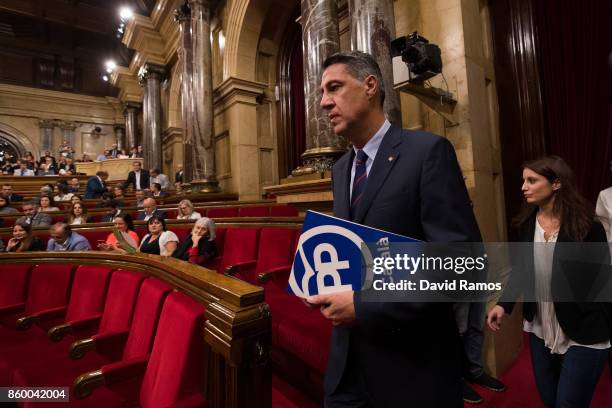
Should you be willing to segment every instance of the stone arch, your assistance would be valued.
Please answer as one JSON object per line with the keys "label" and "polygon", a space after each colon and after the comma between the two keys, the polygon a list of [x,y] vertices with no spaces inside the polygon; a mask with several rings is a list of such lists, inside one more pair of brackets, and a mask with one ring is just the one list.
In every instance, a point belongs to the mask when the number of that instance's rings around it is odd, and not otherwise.
{"label": "stone arch", "polygon": [[34,144],[30,138],[23,133],[17,129],[9,125],[0,122],[0,138],[5,140],[15,149],[19,156],[23,156],[26,151],[34,152],[36,150]]}
{"label": "stone arch", "polygon": [[257,51],[261,28],[265,19],[269,1],[265,0],[236,0],[230,7],[227,20],[224,25],[226,33],[223,68],[223,80],[231,77],[235,77],[250,80],[255,80],[256,70]]}

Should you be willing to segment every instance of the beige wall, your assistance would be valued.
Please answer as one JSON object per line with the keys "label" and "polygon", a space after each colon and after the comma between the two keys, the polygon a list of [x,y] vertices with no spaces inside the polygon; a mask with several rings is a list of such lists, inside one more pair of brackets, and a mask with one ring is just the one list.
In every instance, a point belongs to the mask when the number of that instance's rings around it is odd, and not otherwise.
{"label": "beige wall", "polygon": [[[56,152],[62,140],[62,132],[59,126],[60,122],[69,122],[75,124],[75,148],[78,157],[84,152],[91,154],[98,154],[115,142],[113,124],[123,122],[123,116],[119,107],[119,101],[113,98],[94,97],[54,91],[43,90],[12,85],[0,84],[0,128],[16,137],[23,145],[26,150],[30,150],[37,157],[41,154],[41,133],[39,125],[39,120],[53,120],[58,124],[53,131],[53,147]],[[98,134],[92,132],[97,125],[102,131]]]}

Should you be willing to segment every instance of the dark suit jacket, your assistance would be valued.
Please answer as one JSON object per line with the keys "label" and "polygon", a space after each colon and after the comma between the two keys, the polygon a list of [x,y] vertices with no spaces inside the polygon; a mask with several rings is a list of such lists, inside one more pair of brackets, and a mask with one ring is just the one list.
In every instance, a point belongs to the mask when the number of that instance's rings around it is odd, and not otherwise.
{"label": "dark suit jacket", "polygon": [[11,203],[16,202],[20,202],[24,200],[24,197],[20,195],[16,194],[12,194],[9,199],[9,200]]}
{"label": "dark suit jacket", "polygon": [[175,182],[179,182],[182,183],[183,181],[183,171],[180,171],[175,173]]}
{"label": "dark suit jacket", "polygon": [[[348,364],[360,372],[372,403],[378,407],[393,407],[406,406],[439,408],[463,406],[460,377],[461,345],[451,303],[367,302],[361,300],[362,293],[356,292],[354,298],[357,324],[351,328],[334,328],[325,383],[325,394],[330,394],[337,388]],[[430,242],[481,241],[480,235],[453,147],[447,140],[429,133],[405,130],[392,126],[383,138],[367,179],[366,189],[355,213],[354,222]],[[355,152],[351,148],[333,167],[332,174],[334,201],[334,213],[338,218],[350,219],[349,195],[350,191],[350,176]]]}
{"label": "dark suit jacket", "polygon": [[[145,189],[150,187],[150,178],[149,173],[148,171],[144,169],[140,171],[140,185],[141,189]],[[128,177],[126,182],[124,186],[126,188],[131,184],[133,185],[133,189],[136,190],[136,175],[134,171],[131,171],[128,173]]]}
{"label": "dark suit jacket", "polygon": [[[156,209],[153,214],[153,216],[156,216],[165,220],[167,217],[167,216],[166,212],[159,210],[161,209]],[[137,220],[144,220],[145,216],[146,216],[144,210],[139,210]]]}
{"label": "dark suit jacket", "polygon": [[104,185],[100,181],[97,176],[93,176],[88,179],[86,188],[85,199],[94,199],[99,198],[108,191]]}
{"label": "dark suit jacket", "polygon": [[[561,228],[553,254],[551,285],[553,299],[566,300],[577,295],[589,293],[593,287],[603,287],[606,282],[597,282],[598,265],[610,265],[610,255],[605,231],[601,223],[596,221],[583,241],[587,245],[567,245],[575,241]],[[565,334],[571,339],[582,344],[592,344],[609,340],[612,335],[612,303],[554,301],[556,317]],[[516,301],[523,293],[526,298],[534,299],[534,291],[535,277],[533,243],[537,210],[519,229],[519,241],[531,244],[522,247],[519,255],[512,255],[511,259],[515,260],[511,277],[499,303],[508,314],[512,313]],[[523,308],[523,317],[528,321],[532,321],[536,313],[536,304],[532,302],[525,302]],[[602,270],[604,274],[612,270]]]}

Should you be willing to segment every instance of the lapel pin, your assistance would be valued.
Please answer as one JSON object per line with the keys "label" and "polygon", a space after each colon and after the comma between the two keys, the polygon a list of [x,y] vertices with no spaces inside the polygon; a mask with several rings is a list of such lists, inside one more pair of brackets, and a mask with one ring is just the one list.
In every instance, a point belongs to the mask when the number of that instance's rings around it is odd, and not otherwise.
{"label": "lapel pin", "polygon": [[395,159],[394,158],[393,156],[389,156],[388,159],[389,162],[391,162]]}

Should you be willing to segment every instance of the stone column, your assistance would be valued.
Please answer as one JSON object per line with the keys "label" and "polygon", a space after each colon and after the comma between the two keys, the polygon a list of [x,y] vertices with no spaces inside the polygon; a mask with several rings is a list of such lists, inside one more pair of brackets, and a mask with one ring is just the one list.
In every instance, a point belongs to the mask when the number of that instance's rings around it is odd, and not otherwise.
{"label": "stone column", "polygon": [[75,131],[76,127],[75,123],[71,122],[62,122],[61,121],[60,126],[62,133],[62,141],[67,141],[71,148],[75,149]]}
{"label": "stone column", "polygon": [[374,56],[382,72],[384,83],[385,92],[384,111],[389,121],[401,127],[401,111],[399,95],[393,88],[393,74],[390,47],[391,40],[395,39],[395,26],[393,0],[348,0],[350,20],[351,44],[351,49],[365,52]]}
{"label": "stone column", "polygon": [[124,109],[125,125],[125,129],[126,149],[128,153],[130,149],[134,146],[138,147],[138,118],[137,118],[139,110],[142,108],[142,104],[134,102],[127,102]]}
{"label": "stone column", "polygon": [[[186,60],[183,83],[187,82],[185,78],[190,79],[191,89],[189,93],[191,112],[189,117],[192,129],[185,129],[185,169],[191,167],[191,179],[187,178],[191,185],[193,192],[218,192],[219,188],[215,168],[215,150],[213,120],[212,61],[210,36],[211,4],[206,0],[188,0],[188,6],[190,10],[190,21],[189,21],[191,37],[185,38],[188,33],[183,30],[183,46],[186,50],[191,44],[191,54],[185,53]],[[189,70],[189,59],[191,62]]]}
{"label": "stone column", "polygon": [[[125,149],[125,126],[120,124],[116,124],[114,127],[116,141],[118,150]],[[129,150],[129,148],[126,152],[126,154]]]}
{"label": "stone column", "polygon": [[46,119],[41,119],[43,120],[39,120],[39,124],[41,139],[41,153],[47,150],[51,151],[53,147],[53,130],[55,126],[55,121]]}
{"label": "stone column", "polygon": [[339,33],[336,0],[301,0],[301,19],[303,38],[306,134],[306,151],[302,154],[303,166],[293,171],[292,175],[298,175],[329,170],[336,158],[346,151],[346,140],[334,134],[330,121],[320,108],[321,95],[319,90],[322,72],[321,66],[325,58],[340,50]]}
{"label": "stone column", "polygon": [[143,140],[144,158],[144,164],[145,168],[162,168],[162,143],[161,102],[160,83],[165,73],[165,67],[148,63],[141,67],[139,74],[140,84],[144,86],[143,119],[145,132]]}

